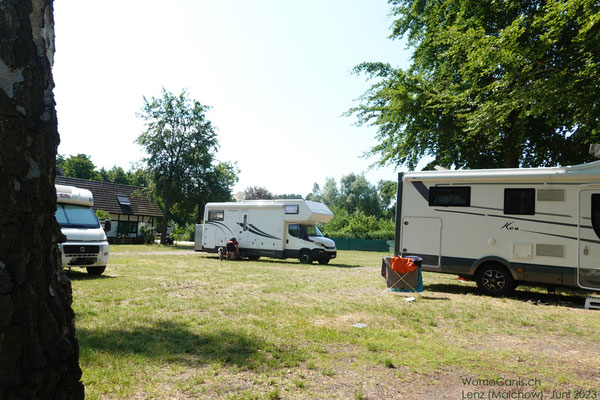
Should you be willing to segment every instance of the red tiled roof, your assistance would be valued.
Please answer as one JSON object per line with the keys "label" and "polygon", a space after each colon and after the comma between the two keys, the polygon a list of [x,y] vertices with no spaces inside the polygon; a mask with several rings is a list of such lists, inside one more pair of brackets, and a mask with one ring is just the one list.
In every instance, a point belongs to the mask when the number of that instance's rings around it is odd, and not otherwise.
{"label": "red tiled roof", "polygon": [[[94,201],[93,210],[101,209],[109,212],[113,214],[122,214],[157,217],[163,215],[156,201],[141,193],[141,187],[105,182],[91,181],[83,179],[61,176],[55,176],[55,184],[73,186],[90,190],[93,195]],[[131,203],[130,207],[120,205],[115,195],[125,195],[129,196]]]}

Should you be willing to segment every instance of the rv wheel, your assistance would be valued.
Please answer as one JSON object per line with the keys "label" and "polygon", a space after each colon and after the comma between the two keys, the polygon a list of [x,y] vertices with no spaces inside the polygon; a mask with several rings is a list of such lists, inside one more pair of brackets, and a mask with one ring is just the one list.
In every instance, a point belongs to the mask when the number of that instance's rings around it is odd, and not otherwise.
{"label": "rv wheel", "polygon": [[514,280],[507,268],[500,264],[486,264],[478,269],[476,276],[476,282],[478,287],[486,294],[493,296],[497,296],[505,294],[511,291],[514,286]]}
{"label": "rv wheel", "polygon": [[310,264],[313,262],[313,258],[310,252],[305,250],[300,253],[299,259],[301,263],[306,264]]}
{"label": "rv wheel", "polygon": [[98,276],[102,274],[105,270],[106,266],[100,266],[98,267],[86,267],[88,274]]}
{"label": "rv wheel", "polygon": [[322,265],[327,265],[329,263],[330,259],[329,258],[325,258],[324,259],[320,259],[319,258],[318,263]]}

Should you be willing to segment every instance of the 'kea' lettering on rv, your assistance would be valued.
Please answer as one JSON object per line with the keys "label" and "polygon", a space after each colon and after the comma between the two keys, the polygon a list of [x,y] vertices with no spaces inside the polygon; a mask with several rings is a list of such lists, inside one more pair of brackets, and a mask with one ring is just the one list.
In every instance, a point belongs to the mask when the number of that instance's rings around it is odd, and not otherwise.
{"label": "'kea' lettering on rv", "polygon": [[512,230],[516,231],[520,229],[518,228],[520,227],[512,226],[513,222],[506,222],[501,228],[501,230],[506,229],[504,230],[514,231]]}

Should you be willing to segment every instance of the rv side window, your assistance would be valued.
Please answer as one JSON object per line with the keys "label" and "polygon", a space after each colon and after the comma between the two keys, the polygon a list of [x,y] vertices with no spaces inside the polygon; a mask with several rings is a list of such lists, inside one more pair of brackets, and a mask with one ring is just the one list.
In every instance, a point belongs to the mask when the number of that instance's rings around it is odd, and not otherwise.
{"label": "rv side window", "polygon": [[535,215],[535,189],[504,189],[504,214],[529,215]]}
{"label": "rv side window", "polygon": [[302,233],[301,228],[299,224],[289,224],[288,227],[288,232],[291,236],[295,237],[300,238],[302,237]]}
{"label": "rv side window", "polygon": [[592,199],[591,209],[591,213],[592,225],[595,232],[598,237],[600,237],[600,194],[592,194],[591,201]]}
{"label": "rv side window", "polygon": [[223,221],[224,219],[224,211],[222,210],[212,210],[208,212],[208,221]]}
{"label": "rv side window", "polygon": [[298,214],[299,212],[299,205],[286,205],[285,208],[285,214]]}
{"label": "rv side window", "polygon": [[470,207],[470,199],[471,187],[430,187],[429,192],[429,206],[445,206],[466,207]]}

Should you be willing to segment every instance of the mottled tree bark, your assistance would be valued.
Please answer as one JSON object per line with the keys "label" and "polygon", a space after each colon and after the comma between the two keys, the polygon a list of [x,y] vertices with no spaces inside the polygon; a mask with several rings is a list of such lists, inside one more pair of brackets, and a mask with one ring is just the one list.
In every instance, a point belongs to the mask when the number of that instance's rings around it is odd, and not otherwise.
{"label": "mottled tree bark", "polygon": [[56,197],[54,187],[55,158],[59,140],[54,105],[51,69],[54,51],[54,40],[52,0],[0,0],[0,399],[82,399],[84,395],[78,358],[78,343],[75,337],[74,317],[70,283],[60,266],[57,245],[62,236],[54,215]]}

